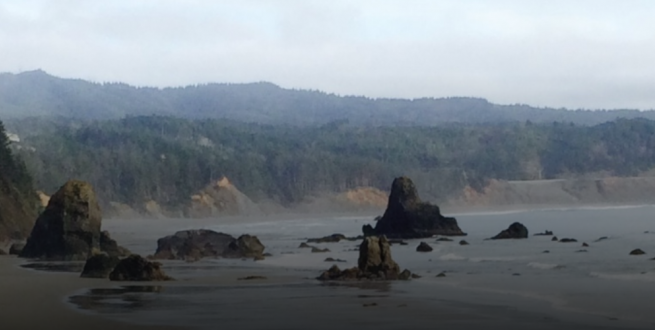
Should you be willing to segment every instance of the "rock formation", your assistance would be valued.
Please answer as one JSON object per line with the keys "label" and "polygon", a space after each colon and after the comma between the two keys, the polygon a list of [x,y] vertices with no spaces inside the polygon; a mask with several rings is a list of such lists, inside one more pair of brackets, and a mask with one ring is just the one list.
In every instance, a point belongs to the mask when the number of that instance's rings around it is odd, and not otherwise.
{"label": "rock formation", "polygon": [[204,257],[210,257],[214,258],[221,257],[230,258],[263,257],[264,247],[256,236],[247,235],[243,235],[236,239],[230,235],[209,230],[200,229],[202,230],[193,230],[179,231],[173,235],[162,238],[157,241],[157,249],[154,255],[155,259],[197,260]]}
{"label": "rock formation", "polygon": [[465,235],[458,226],[455,218],[449,217],[444,217],[441,213],[439,207],[426,202],[422,202],[418,195],[416,188],[412,180],[406,177],[399,177],[393,181],[386,211],[382,217],[377,222],[375,228],[369,225],[363,227],[364,236],[383,235],[392,238],[418,238],[429,237],[435,235]]}
{"label": "rock formation", "polygon": [[80,276],[90,278],[107,278],[109,275],[120,261],[118,257],[114,256],[110,256],[106,254],[96,254],[87,259],[82,272]]}
{"label": "rock formation", "polygon": [[49,260],[87,260],[94,252],[103,251],[103,248],[117,247],[106,252],[112,255],[120,254],[116,243],[106,234],[101,234],[101,212],[91,185],[82,181],[71,180],[62,186],[51,198],[45,210],[38,218],[34,226],[20,257],[29,258],[37,258]]}
{"label": "rock formation", "polygon": [[635,249],[633,250],[628,254],[633,255],[642,255],[646,254],[643,250],[639,249]]}
{"label": "rock formation", "polygon": [[433,251],[433,248],[428,244],[424,242],[420,242],[416,249],[417,252],[429,252]]}
{"label": "rock formation", "polygon": [[203,218],[221,215],[259,215],[263,213],[255,203],[251,199],[241,192],[224,176],[222,179],[207,186],[196,194],[191,196],[191,200],[186,212],[189,217],[196,218]]}
{"label": "rock formation", "polygon": [[172,280],[172,278],[166,275],[162,269],[161,271],[161,264],[157,262],[152,262],[145,259],[138,255],[132,255],[120,261],[109,275],[109,279],[113,281],[161,281]]}
{"label": "rock formation", "polygon": [[526,227],[521,223],[515,222],[508,227],[508,229],[502,231],[490,239],[511,239],[528,238],[528,231]]}
{"label": "rock formation", "polygon": [[15,243],[14,243],[10,246],[9,253],[11,255],[20,255],[25,246],[25,243],[17,242]]}
{"label": "rock formation", "polygon": [[401,275],[400,268],[392,258],[389,243],[385,236],[377,237],[374,236],[370,237],[366,237],[360,245],[359,252],[358,266],[341,271],[335,264],[328,270],[322,273],[317,279],[320,280],[361,280],[365,279],[374,280],[389,280],[408,279],[412,274],[407,269]]}
{"label": "rock formation", "polygon": [[554,232],[547,230],[541,233],[535,233],[534,236],[552,236]]}

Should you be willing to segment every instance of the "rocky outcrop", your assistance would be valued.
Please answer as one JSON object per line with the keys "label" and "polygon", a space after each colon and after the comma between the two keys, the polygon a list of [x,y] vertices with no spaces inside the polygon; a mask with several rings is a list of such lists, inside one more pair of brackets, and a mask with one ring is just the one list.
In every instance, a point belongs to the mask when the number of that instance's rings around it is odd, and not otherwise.
{"label": "rocky outcrop", "polygon": [[548,230],[545,231],[541,233],[535,233],[534,236],[553,236],[553,232]]}
{"label": "rocky outcrop", "polygon": [[643,250],[639,249],[635,249],[633,250],[628,254],[631,255],[642,255],[646,254]]}
{"label": "rocky outcrop", "polygon": [[[401,279],[401,274],[400,269],[396,262],[392,259],[390,247],[388,240],[383,236],[379,237],[366,237],[360,245],[359,252],[358,266],[341,271],[335,264],[328,270],[322,273],[317,279],[322,281],[329,280],[337,280],[341,281],[346,280],[396,280]],[[411,272],[406,269],[403,273],[402,279],[407,279],[411,276]]]}
{"label": "rocky outcrop", "polygon": [[87,259],[82,272],[80,276],[88,278],[107,278],[109,275],[120,261],[118,257],[114,256],[110,256],[106,254],[96,254]]}
{"label": "rocky outcrop", "polygon": [[429,252],[433,251],[433,249],[430,245],[425,242],[420,242],[416,249],[417,252]]}
{"label": "rocky outcrop", "polygon": [[109,279],[113,281],[163,281],[172,280],[172,278],[166,275],[161,268],[161,263],[149,261],[138,255],[130,255],[130,256],[118,262],[118,263],[109,275]]}
{"label": "rocky outcrop", "polygon": [[346,240],[347,238],[345,235],[336,233],[338,234],[334,234],[320,238],[311,238],[307,240],[307,243],[327,243],[338,242],[342,240]]}
{"label": "rocky outcrop", "polygon": [[526,227],[521,223],[515,222],[508,227],[508,229],[502,231],[490,239],[513,239],[528,238],[528,231]]}
{"label": "rocky outcrop", "polygon": [[157,249],[153,257],[156,259],[164,259],[195,260],[206,257],[216,258],[221,257],[228,258],[263,257],[263,252],[265,248],[261,243],[256,236],[247,235],[243,235],[236,239],[230,235],[209,230],[200,229],[202,230],[193,230],[179,231],[173,235],[162,238],[157,241]]}
{"label": "rocky outcrop", "polygon": [[9,249],[9,254],[12,255],[20,255],[25,246],[25,243],[20,242],[16,242],[11,245]]}
{"label": "rocky outcrop", "polygon": [[191,196],[191,200],[186,212],[187,216],[194,218],[204,218],[225,215],[259,215],[263,213],[253,201],[240,191],[224,176],[222,179],[207,186],[196,194]]}
{"label": "rocky outcrop", "polygon": [[399,177],[393,181],[386,211],[382,217],[376,223],[375,228],[369,225],[363,227],[364,236],[383,235],[392,238],[418,238],[429,237],[435,235],[466,235],[459,227],[455,218],[442,216],[438,206],[426,202],[422,202],[418,195],[416,188],[412,180],[406,177]]}
{"label": "rocky outcrop", "polygon": [[104,252],[114,255],[118,249],[116,244],[106,233],[101,235],[101,214],[95,194],[90,184],[82,181],[71,180],[61,187],[51,198],[45,210],[38,218],[34,226],[20,257],[29,258],[37,258],[49,260],[85,260],[95,252],[103,251],[103,248],[117,247]]}

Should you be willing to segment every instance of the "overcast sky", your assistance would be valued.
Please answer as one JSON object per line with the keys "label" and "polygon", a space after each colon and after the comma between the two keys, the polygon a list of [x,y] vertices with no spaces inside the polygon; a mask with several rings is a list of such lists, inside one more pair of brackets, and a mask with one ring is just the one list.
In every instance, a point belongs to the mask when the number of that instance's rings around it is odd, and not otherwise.
{"label": "overcast sky", "polygon": [[473,96],[504,104],[522,103],[538,106],[578,108],[655,108],[655,1],[645,0],[504,0],[422,0],[225,0],[97,0],[2,0],[0,4],[0,71],[16,73],[40,68],[56,76],[87,79],[98,82],[120,81],[135,85],[174,86],[210,82],[244,82],[269,81],[286,88],[316,89],[336,94],[410,98],[425,97]]}

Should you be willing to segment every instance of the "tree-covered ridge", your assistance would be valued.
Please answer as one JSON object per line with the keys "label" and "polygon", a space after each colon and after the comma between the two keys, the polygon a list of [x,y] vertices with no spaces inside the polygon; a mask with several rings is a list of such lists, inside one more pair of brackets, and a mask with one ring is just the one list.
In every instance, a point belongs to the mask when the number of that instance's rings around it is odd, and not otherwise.
{"label": "tree-covered ridge", "polygon": [[37,206],[37,201],[32,184],[32,180],[26,169],[25,165],[21,160],[14,157],[10,147],[10,143],[5,130],[4,124],[0,120],[0,241],[9,238],[23,238],[28,234],[35,219]]}
{"label": "tree-covered ridge", "polygon": [[[21,152],[35,178],[37,188],[53,191],[70,177],[90,181],[103,202],[114,201],[135,205],[151,199],[171,208],[179,207],[189,201],[190,196],[210,182],[225,175],[241,190],[256,201],[271,200],[290,206],[321,192],[339,192],[360,186],[370,186],[385,190],[394,177],[406,175],[420,183],[421,195],[428,199],[443,200],[457,196],[466,185],[480,189],[490,179],[520,180],[543,179],[588,175],[634,176],[652,169],[655,165],[655,121],[643,119],[622,119],[594,126],[579,126],[559,123],[549,124],[456,125],[433,127],[362,127],[339,121],[320,126],[296,127],[288,125],[266,125],[241,123],[223,120],[194,120],[157,116],[137,116],[117,120],[83,123],[70,122],[57,124],[47,133],[26,137],[25,145],[36,149],[22,148]],[[20,121],[11,124],[26,131],[29,125],[45,125],[36,121]]]}
{"label": "tree-covered ridge", "polygon": [[33,116],[62,117],[88,120],[101,119],[118,119],[130,115],[167,115],[190,119],[224,119],[265,124],[320,125],[344,119],[357,126],[432,126],[453,123],[499,123],[531,121],[535,123],[572,122],[581,125],[591,125],[614,120],[618,118],[644,118],[655,119],[655,111],[620,110],[608,111],[571,110],[531,107],[527,105],[496,105],[483,99],[463,97],[406,99],[376,99],[354,96],[340,96],[317,91],[284,89],[270,83],[229,84],[217,83],[163,89],[131,86],[121,83],[94,83],[77,79],[62,79],[49,75],[42,71],[32,71],[19,74],[0,74],[0,108],[4,118],[23,118]]}

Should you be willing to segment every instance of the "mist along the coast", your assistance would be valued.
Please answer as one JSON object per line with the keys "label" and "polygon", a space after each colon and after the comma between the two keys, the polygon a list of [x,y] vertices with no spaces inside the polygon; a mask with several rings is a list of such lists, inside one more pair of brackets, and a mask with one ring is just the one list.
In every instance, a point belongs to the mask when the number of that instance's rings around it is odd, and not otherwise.
{"label": "mist along the coast", "polygon": [[220,326],[248,329],[383,329],[444,327],[450,329],[654,329],[650,300],[655,276],[655,47],[655,2],[644,0],[622,2],[605,0],[401,1],[196,1],[162,0],[67,1],[28,0],[0,2],[0,321],[11,329],[213,329]]}

